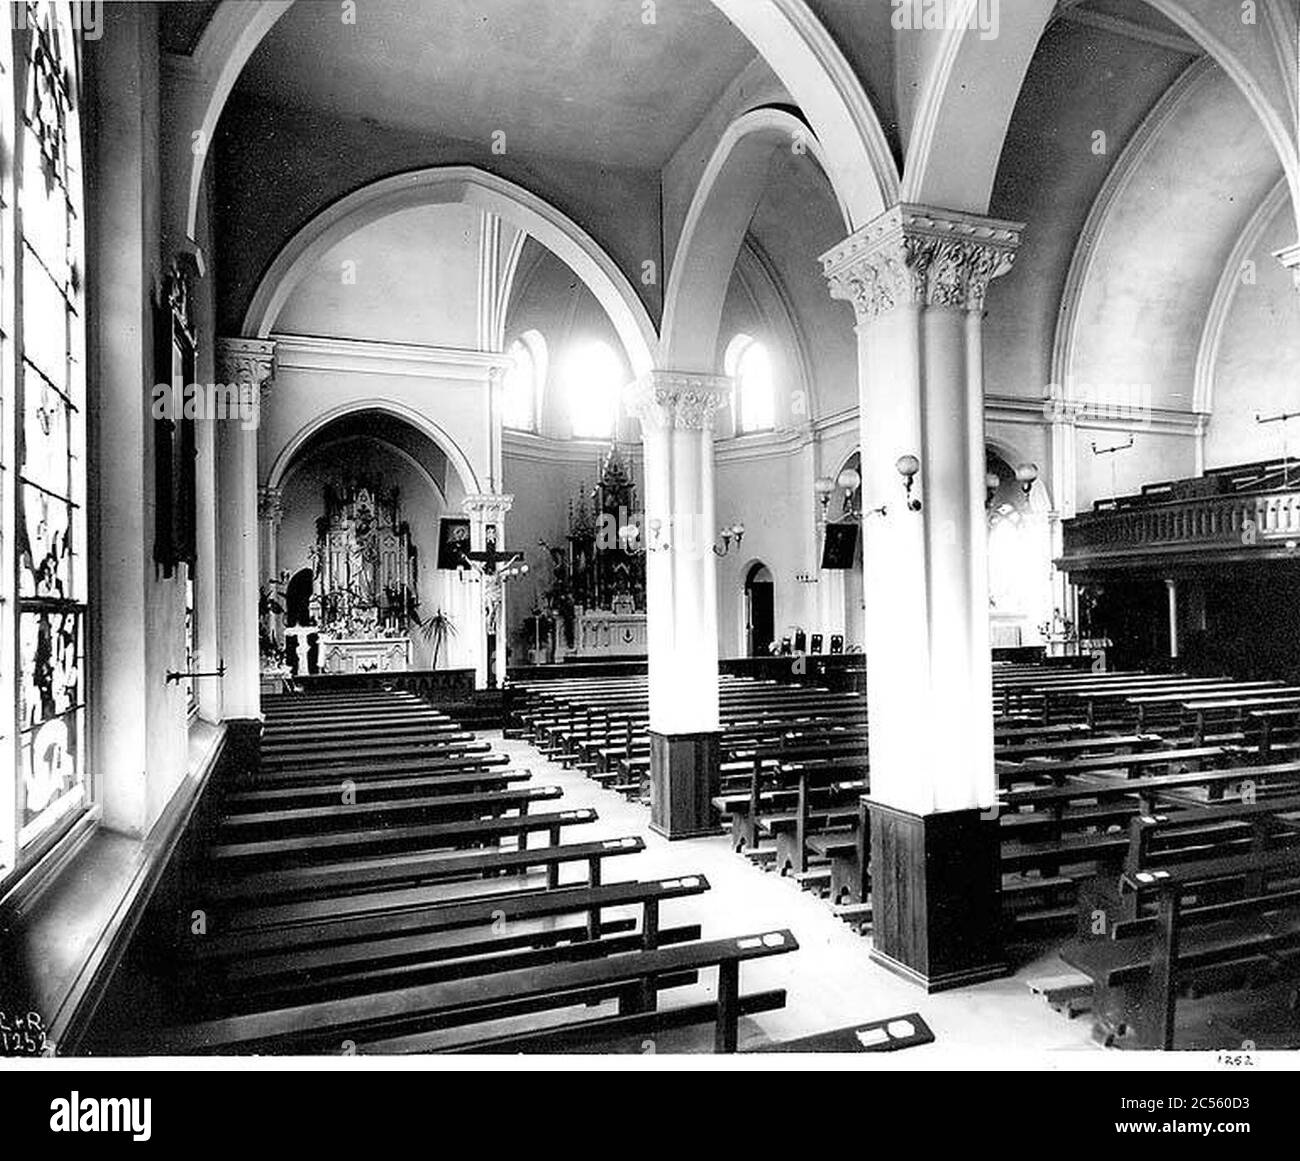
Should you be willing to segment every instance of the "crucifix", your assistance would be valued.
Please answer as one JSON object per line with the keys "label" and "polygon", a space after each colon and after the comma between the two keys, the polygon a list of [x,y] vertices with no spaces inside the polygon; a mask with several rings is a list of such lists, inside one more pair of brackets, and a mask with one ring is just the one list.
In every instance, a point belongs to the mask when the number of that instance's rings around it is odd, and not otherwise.
{"label": "crucifix", "polygon": [[495,576],[499,570],[509,574],[511,569],[522,562],[524,558],[521,552],[508,553],[498,551],[497,544],[498,536],[496,524],[488,524],[484,530],[484,549],[462,552],[467,566],[484,576]]}
{"label": "crucifix", "polygon": [[498,536],[497,525],[489,523],[484,529],[484,549],[463,551],[464,568],[472,570],[483,580],[487,646],[487,688],[496,688],[497,627],[504,596],[504,584],[507,580],[528,574],[529,568],[521,552],[502,552],[497,549]]}

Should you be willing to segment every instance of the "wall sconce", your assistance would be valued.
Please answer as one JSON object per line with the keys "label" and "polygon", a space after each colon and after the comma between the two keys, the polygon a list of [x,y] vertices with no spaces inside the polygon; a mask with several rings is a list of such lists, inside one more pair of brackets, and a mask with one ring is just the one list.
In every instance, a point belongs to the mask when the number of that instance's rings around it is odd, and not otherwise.
{"label": "wall sconce", "polygon": [[821,506],[821,523],[824,527],[828,522],[828,510],[830,501],[836,485],[834,480],[827,476],[822,476],[815,481],[814,488]]}
{"label": "wall sconce", "polygon": [[661,519],[655,518],[648,521],[651,534],[650,543],[639,547],[640,530],[635,524],[629,523],[620,528],[618,533],[622,551],[628,554],[639,556],[648,552],[667,551],[671,545],[661,541],[663,523]]}
{"label": "wall sconce", "polygon": [[844,492],[843,513],[844,517],[861,515],[853,509],[853,495],[861,485],[862,478],[859,472],[852,468],[846,468],[840,472],[836,482]]}
{"label": "wall sconce", "polygon": [[733,539],[738,551],[745,533],[744,524],[736,523],[729,527],[724,527],[719,534],[723,545],[720,550],[716,543],[711,547],[714,554],[720,557],[726,556],[731,551]]}
{"label": "wall sconce", "polygon": [[918,512],[922,510],[922,502],[912,496],[915,479],[920,469],[920,460],[914,455],[906,454],[899,457],[895,466],[899,474],[903,478],[906,494],[906,506],[909,511]]}
{"label": "wall sconce", "polygon": [[1015,474],[1025,498],[1029,498],[1034,482],[1039,478],[1039,469],[1037,465],[1032,463],[1023,463],[1017,466]]}
{"label": "wall sconce", "polygon": [[854,468],[844,468],[835,479],[827,476],[819,477],[815,482],[814,487],[821,505],[821,523],[824,528],[829,522],[828,510],[831,497],[837,487],[844,492],[842,511],[838,519],[860,518],[863,514],[853,507],[853,497],[862,482],[862,477]]}
{"label": "wall sconce", "polygon": [[619,530],[619,541],[625,553],[634,556],[642,556],[648,553],[666,553],[671,545],[663,541],[663,520],[656,518],[650,521],[650,543],[644,546],[638,547],[636,542],[641,540],[641,529],[634,524],[625,524]]}

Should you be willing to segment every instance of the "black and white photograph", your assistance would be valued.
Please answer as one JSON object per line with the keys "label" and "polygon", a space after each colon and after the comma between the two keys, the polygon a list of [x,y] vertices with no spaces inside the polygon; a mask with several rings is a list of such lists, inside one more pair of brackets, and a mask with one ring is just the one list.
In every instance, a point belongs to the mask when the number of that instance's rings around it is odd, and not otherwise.
{"label": "black and white photograph", "polygon": [[1300,0],[14,0],[0,6],[0,1075],[54,1087],[13,1110],[43,1133],[106,1133],[163,1144],[194,1071],[250,1088],[301,1069],[397,1083],[411,1070],[858,1071],[948,1092],[938,1072],[1050,1074],[1096,1116],[1080,1137],[1243,1135],[1274,1106],[1241,1085],[1300,1065]]}

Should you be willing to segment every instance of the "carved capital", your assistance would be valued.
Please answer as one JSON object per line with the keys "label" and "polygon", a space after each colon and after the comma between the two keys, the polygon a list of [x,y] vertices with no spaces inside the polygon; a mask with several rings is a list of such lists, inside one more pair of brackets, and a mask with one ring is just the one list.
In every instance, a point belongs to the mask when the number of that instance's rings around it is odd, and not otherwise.
{"label": "carved capital", "polygon": [[268,396],[272,388],[276,369],[276,343],[271,340],[243,338],[219,338],[216,343],[215,356],[216,375],[221,383],[237,385],[241,388],[256,388],[262,401]]}
{"label": "carved capital", "polygon": [[852,302],[859,323],[869,323],[899,306],[951,308],[983,313],[989,282],[1011,270],[1023,225],[914,205],[900,204],[871,222],[822,257],[823,269],[833,298]]}
{"label": "carved capital", "polygon": [[258,518],[260,522],[270,523],[278,527],[283,520],[283,494],[281,489],[267,486],[259,486],[258,493]]}
{"label": "carved capital", "polygon": [[628,413],[638,418],[645,429],[658,430],[697,430],[710,432],[714,429],[716,412],[730,403],[733,381],[727,376],[667,371],[653,371],[631,385],[624,394]]}

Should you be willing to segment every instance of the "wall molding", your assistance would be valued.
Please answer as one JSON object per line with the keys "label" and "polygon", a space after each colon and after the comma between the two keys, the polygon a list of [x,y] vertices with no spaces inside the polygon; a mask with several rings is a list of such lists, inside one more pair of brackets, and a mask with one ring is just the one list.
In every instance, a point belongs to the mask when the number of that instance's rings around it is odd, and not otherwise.
{"label": "wall molding", "polygon": [[851,431],[856,435],[859,426],[860,412],[859,406],[855,404],[814,420],[811,426],[818,437],[835,436]]}
{"label": "wall molding", "polygon": [[281,373],[289,370],[469,380],[487,386],[493,369],[508,367],[509,359],[503,354],[466,349],[372,340],[362,340],[275,333],[271,336],[275,340],[278,369]]}
{"label": "wall molding", "polygon": [[[503,457],[532,462],[591,467],[609,447],[609,440],[559,438],[505,428],[502,433],[502,449]],[[634,441],[619,441],[620,448],[634,465],[640,464],[642,457],[641,443]]]}
{"label": "wall molding", "polygon": [[814,442],[815,436],[811,425],[800,428],[788,428],[760,433],[752,433],[718,440],[715,444],[715,464],[724,464],[783,457],[795,454]]}

